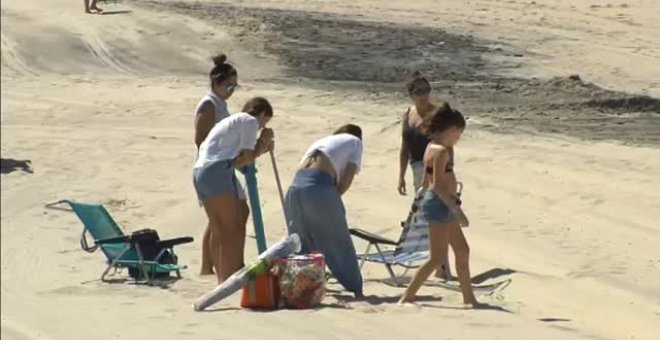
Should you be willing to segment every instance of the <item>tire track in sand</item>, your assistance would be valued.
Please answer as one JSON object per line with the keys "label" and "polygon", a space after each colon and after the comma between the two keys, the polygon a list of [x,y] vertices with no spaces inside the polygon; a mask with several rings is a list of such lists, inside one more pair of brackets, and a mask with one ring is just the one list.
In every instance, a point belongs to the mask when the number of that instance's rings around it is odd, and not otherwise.
{"label": "tire track in sand", "polygon": [[96,35],[81,35],[80,38],[90,53],[92,54],[105,65],[123,74],[133,75],[137,74],[134,70],[115,57],[103,40]]}
{"label": "tire track in sand", "polygon": [[36,76],[40,74],[34,70],[30,67],[23,61],[18,53],[13,46],[17,45],[8,37],[4,33],[0,33],[1,41],[1,56],[3,64],[10,69],[16,72],[21,75],[27,75]]}

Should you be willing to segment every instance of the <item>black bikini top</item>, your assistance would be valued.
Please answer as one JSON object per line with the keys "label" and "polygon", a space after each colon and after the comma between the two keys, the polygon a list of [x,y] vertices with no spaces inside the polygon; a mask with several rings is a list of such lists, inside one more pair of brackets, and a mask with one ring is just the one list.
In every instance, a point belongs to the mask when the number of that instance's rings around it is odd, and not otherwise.
{"label": "black bikini top", "polygon": [[[446,165],[445,169],[445,173],[448,173],[453,172],[454,162],[454,152],[453,147],[448,149],[449,155],[449,159]],[[433,168],[427,166],[426,169],[426,173],[429,174],[433,174]]]}

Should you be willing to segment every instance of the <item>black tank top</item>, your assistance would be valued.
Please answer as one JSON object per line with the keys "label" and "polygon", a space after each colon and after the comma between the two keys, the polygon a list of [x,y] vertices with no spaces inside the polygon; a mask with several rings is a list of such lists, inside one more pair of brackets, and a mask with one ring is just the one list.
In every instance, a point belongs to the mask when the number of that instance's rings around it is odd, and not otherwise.
{"label": "black tank top", "polygon": [[421,161],[423,160],[424,154],[427,146],[430,140],[419,128],[416,128],[409,125],[409,121],[410,107],[406,114],[404,122],[405,126],[403,134],[403,138],[406,143],[410,163]]}

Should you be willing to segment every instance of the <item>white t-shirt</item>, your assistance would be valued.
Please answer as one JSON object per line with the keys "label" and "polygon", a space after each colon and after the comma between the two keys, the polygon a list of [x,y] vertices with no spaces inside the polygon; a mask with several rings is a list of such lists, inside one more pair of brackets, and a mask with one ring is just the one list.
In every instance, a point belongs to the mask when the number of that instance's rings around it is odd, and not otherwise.
{"label": "white t-shirt", "polygon": [[310,156],[317,150],[326,155],[330,160],[334,168],[338,180],[343,174],[347,165],[350,163],[356,164],[358,173],[360,169],[363,147],[362,141],[358,138],[350,134],[343,133],[322,138],[313,143],[305,153],[301,161],[302,162]]}
{"label": "white t-shirt", "polygon": [[194,168],[201,168],[217,161],[227,160],[231,160],[237,157],[242,150],[254,150],[257,142],[257,135],[259,128],[259,124],[256,118],[246,113],[243,112],[232,115],[222,120],[213,127],[204,141],[200,144],[199,153]]}

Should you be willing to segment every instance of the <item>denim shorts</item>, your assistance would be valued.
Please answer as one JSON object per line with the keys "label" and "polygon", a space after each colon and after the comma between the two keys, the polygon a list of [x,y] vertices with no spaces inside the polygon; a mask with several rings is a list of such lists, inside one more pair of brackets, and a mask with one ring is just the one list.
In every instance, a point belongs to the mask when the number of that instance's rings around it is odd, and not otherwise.
{"label": "denim shorts", "polygon": [[197,168],[193,169],[193,182],[199,200],[203,201],[214,196],[228,194],[233,194],[238,196],[238,183],[232,162],[228,160],[224,160],[215,162],[201,168]]}
{"label": "denim shorts", "polygon": [[453,213],[450,209],[438,196],[432,189],[428,189],[424,194],[420,202],[420,210],[425,220],[429,222],[446,223],[454,221],[455,217]]}

